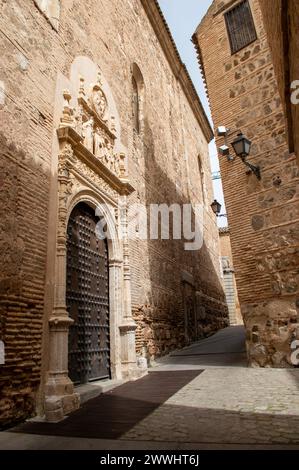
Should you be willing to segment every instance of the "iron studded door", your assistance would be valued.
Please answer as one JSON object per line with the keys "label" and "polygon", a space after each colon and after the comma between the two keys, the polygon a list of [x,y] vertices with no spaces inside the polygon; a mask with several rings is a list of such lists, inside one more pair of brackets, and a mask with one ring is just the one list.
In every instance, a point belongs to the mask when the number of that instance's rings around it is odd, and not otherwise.
{"label": "iron studded door", "polygon": [[67,287],[66,298],[69,315],[74,321],[70,328],[69,339],[69,376],[74,383],[78,384],[110,377],[109,323],[109,289],[108,266],[108,250],[106,240],[101,240],[96,237],[95,228],[98,221],[93,211],[87,204],[81,203],[74,208],[69,220],[67,232],[68,237],[67,246]]}

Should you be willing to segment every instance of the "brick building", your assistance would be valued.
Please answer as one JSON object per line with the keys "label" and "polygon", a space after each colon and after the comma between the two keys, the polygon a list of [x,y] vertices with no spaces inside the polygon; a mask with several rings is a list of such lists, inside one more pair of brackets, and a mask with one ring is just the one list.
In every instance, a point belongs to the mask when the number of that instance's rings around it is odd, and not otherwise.
{"label": "brick building", "polygon": [[[105,1],[14,0],[1,3],[0,27],[1,31],[0,113],[1,119],[1,199],[0,266],[1,341],[5,344],[5,365],[0,365],[0,423],[4,425],[37,413],[55,422],[80,405],[80,389],[73,386],[97,379],[133,379],[144,373],[144,361],[137,360],[141,353],[151,359],[225,326],[227,322],[227,310],[220,274],[218,229],[210,204],[213,198],[208,151],[212,131],[188,74],[181,61],[158,4],[151,0]],[[201,204],[203,208],[203,245],[200,250],[186,252],[184,240],[146,240],[130,235],[140,229],[130,209],[137,202],[147,207],[151,204]],[[108,242],[94,236],[100,220],[105,221],[109,233]],[[114,233],[114,227],[121,228],[122,237]]]}
{"label": "brick building", "polygon": [[[291,51],[298,47],[293,31],[290,46],[290,55],[284,56],[281,47],[275,56],[271,54],[270,44],[275,54],[275,39],[281,17],[276,6],[282,2],[215,0],[193,36],[201,69],[206,83],[215,129],[220,125],[230,129],[229,138],[231,143],[240,129],[253,143],[248,161],[260,167],[261,181],[244,165],[239,157],[230,162],[225,156],[220,158],[221,173],[230,229],[233,258],[241,309],[247,331],[247,344],[250,363],[255,366],[290,367],[291,345],[299,334],[298,301],[299,286],[298,267],[299,242],[298,165],[296,160],[294,140],[289,138],[293,128],[286,116],[286,103],[291,93],[282,103],[279,90],[283,88],[282,75],[278,73],[279,67],[285,60],[296,61]],[[217,137],[217,146],[224,145],[223,137]],[[291,110],[295,123],[297,110]],[[266,29],[272,29],[272,35],[266,35]],[[296,11],[295,2],[288,2]],[[266,19],[262,17],[262,8]],[[286,28],[284,35],[289,34]]]}

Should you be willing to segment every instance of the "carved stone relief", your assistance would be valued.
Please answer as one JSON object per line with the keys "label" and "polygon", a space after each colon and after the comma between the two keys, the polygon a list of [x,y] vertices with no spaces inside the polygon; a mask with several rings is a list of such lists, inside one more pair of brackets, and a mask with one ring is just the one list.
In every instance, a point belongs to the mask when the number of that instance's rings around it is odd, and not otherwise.
{"label": "carved stone relief", "polygon": [[58,163],[58,182],[59,186],[58,195],[58,244],[65,244],[67,217],[67,208],[68,200],[72,192],[73,187],[74,183],[74,177],[71,173],[71,168],[74,163],[74,158],[75,160],[73,149],[70,144],[65,144],[59,156]]}
{"label": "carved stone relief", "polygon": [[106,181],[97,174],[85,163],[75,156],[74,159],[74,170],[78,172],[82,178],[86,181],[86,183],[99,188],[117,201],[118,195],[117,191],[112,188]]}
{"label": "carved stone relief", "polygon": [[125,157],[123,154],[115,152],[116,130],[115,117],[109,114],[109,108],[107,99],[102,87],[101,75],[99,71],[96,83],[92,85],[89,94],[85,90],[85,81],[81,76],[80,80],[79,93],[77,99],[77,104],[74,109],[70,106],[71,96],[69,91],[65,90],[63,94],[64,100],[64,106],[60,124],[60,128],[72,127],[82,139],[85,148],[95,156],[100,161],[113,173],[120,178],[126,177],[126,170]]}

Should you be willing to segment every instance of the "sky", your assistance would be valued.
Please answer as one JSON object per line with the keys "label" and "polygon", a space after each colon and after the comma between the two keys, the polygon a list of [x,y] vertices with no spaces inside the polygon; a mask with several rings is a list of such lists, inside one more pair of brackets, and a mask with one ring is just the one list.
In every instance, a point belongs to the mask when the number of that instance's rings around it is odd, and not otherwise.
{"label": "sky", "polygon": [[[191,38],[202,18],[204,16],[213,0],[159,0],[160,6],[166,19],[182,59],[186,66],[200,98],[208,117],[212,124],[210,110],[199,68],[195,49],[193,44]],[[221,180],[214,180],[214,196],[222,205],[222,213],[225,213],[225,208]],[[213,172],[219,171],[219,166],[216,147],[214,141],[210,145],[211,168]],[[218,219],[218,226],[227,226],[227,220],[224,216]]]}

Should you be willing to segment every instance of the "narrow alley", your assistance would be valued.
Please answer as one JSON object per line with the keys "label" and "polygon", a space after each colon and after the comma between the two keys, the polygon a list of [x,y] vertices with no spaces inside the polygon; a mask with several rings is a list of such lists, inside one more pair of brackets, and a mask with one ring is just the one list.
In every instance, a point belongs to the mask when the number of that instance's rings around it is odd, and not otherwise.
{"label": "narrow alley", "polygon": [[[48,452],[49,460],[32,451],[103,451],[74,453],[76,463],[106,465],[105,456],[111,456],[110,464],[135,468],[134,464],[180,464],[197,467],[212,466],[211,453],[222,470],[226,457],[229,465],[255,464],[249,454],[261,465],[262,450],[299,450],[299,0],[0,0],[0,250],[0,458],[5,455],[10,466],[20,449],[21,466],[26,458],[56,465],[56,455],[65,456],[67,466],[72,461],[68,452]],[[234,460],[227,451],[249,451]],[[153,455],[150,462],[141,459]]]}

